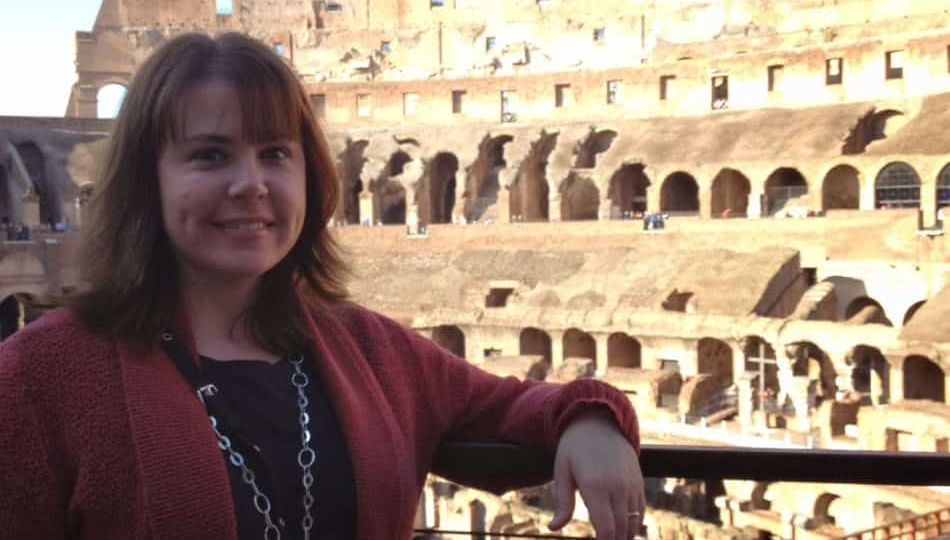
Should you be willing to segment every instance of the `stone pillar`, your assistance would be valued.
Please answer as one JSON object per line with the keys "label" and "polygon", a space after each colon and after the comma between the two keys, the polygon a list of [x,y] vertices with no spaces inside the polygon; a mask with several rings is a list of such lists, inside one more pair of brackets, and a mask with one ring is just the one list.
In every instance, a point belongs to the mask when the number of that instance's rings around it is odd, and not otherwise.
{"label": "stone pillar", "polygon": [[796,431],[807,432],[811,430],[811,420],[810,409],[809,388],[812,381],[806,376],[794,376],[793,381],[794,387],[790,394],[795,410]]}
{"label": "stone pillar", "polygon": [[359,223],[373,225],[377,219],[374,210],[374,198],[372,193],[365,189],[359,194]]}
{"label": "stone pillar", "polygon": [[595,376],[600,377],[606,375],[608,363],[608,334],[593,334],[596,346],[595,371]]}
{"label": "stone pillar", "polygon": [[606,221],[611,219],[613,202],[610,198],[604,198],[600,200],[598,215],[598,219],[602,221]]}
{"label": "stone pillar", "polygon": [[761,206],[762,196],[764,195],[764,191],[758,190],[752,190],[748,196],[747,213],[747,218],[754,219],[762,217],[763,210]]}
{"label": "stone pillar", "polygon": [[22,200],[22,223],[30,228],[31,234],[36,233],[41,222],[40,217],[40,203],[39,198],[35,192],[33,192]]}
{"label": "stone pillar", "polygon": [[753,410],[756,403],[755,398],[755,375],[747,372],[740,372],[736,377],[738,404],[738,417],[740,425],[744,428],[752,427],[753,423]]}
{"label": "stone pillar", "polygon": [[890,366],[889,377],[889,403],[893,403],[904,399],[903,361],[898,362],[894,362],[895,359],[889,358],[888,366]]}
{"label": "stone pillar", "polygon": [[482,345],[483,337],[477,326],[467,326],[462,329],[465,336],[465,358],[469,363],[480,364],[485,361],[483,348]]}
{"label": "stone pillar", "polygon": [[548,207],[548,220],[551,222],[557,222],[561,221],[561,197],[559,193],[555,191],[551,191],[549,196]]}
{"label": "stone pillar", "polygon": [[560,330],[550,330],[549,334],[551,338],[551,364],[552,370],[559,368],[563,364],[564,358],[563,338],[564,332]]}
{"label": "stone pillar", "polygon": [[711,219],[711,205],[712,189],[700,189],[698,194],[699,202],[699,216],[703,219]]}
{"label": "stone pillar", "polygon": [[500,187],[497,196],[496,208],[497,212],[497,223],[504,224],[511,223],[510,198],[510,191],[504,187]]}
{"label": "stone pillar", "polygon": [[684,342],[684,353],[681,357],[680,366],[680,372],[684,377],[695,376],[699,374],[698,367],[698,344],[697,340],[692,342]]}

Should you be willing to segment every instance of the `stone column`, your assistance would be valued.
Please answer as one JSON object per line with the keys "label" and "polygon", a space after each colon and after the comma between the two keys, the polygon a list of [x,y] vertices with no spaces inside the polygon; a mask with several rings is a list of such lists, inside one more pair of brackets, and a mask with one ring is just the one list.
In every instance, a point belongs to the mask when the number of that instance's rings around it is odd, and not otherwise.
{"label": "stone column", "polygon": [[38,232],[38,228],[41,222],[40,211],[40,203],[39,198],[35,192],[33,192],[22,200],[22,224],[23,224],[30,228],[31,234]]}
{"label": "stone column", "polygon": [[[374,196],[368,189],[364,188],[359,195],[359,206],[358,210],[359,214],[359,223],[366,223],[370,225],[374,224],[377,218],[374,209]],[[368,185],[364,179],[364,186]]]}
{"label": "stone column", "polygon": [[740,424],[743,428],[748,428],[753,426],[753,410],[756,403],[755,396],[755,375],[747,372],[741,372],[736,378],[738,405],[738,417]]}
{"label": "stone column", "polygon": [[750,219],[761,218],[764,210],[761,206],[761,202],[764,191],[753,189],[748,196],[747,213],[747,217]]}
{"label": "stone column", "polygon": [[465,338],[465,358],[469,363],[478,364],[483,363],[485,359],[482,345],[482,334],[476,326],[467,326],[462,328]]}
{"label": "stone column", "polygon": [[548,220],[551,222],[557,222],[561,221],[561,195],[556,191],[552,190],[549,195],[548,206]]}
{"label": "stone column", "polygon": [[904,399],[903,363],[902,359],[888,357],[889,375],[889,403],[893,403]]}
{"label": "stone column", "polygon": [[793,379],[793,390],[789,393],[795,408],[796,429],[801,432],[808,432],[811,428],[810,403],[809,396],[809,388],[811,381],[808,376],[795,376]]}
{"label": "stone column", "polygon": [[564,360],[564,356],[563,339],[564,331],[560,330],[552,330],[548,332],[551,338],[551,364],[552,370],[556,369],[562,365]]}
{"label": "stone column", "polygon": [[681,356],[680,369],[681,374],[685,377],[698,375],[698,341],[688,341],[684,340],[684,354]]}
{"label": "stone column", "polygon": [[510,191],[504,187],[500,187],[497,196],[496,208],[497,218],[497,223],[504,224],[511,223],[510,198]]}
{"label": "stone column", "polygon": [[593,334],[596,346],[595,371],[595,376],[600,377],[606,375],[608,363],[608,334]]}

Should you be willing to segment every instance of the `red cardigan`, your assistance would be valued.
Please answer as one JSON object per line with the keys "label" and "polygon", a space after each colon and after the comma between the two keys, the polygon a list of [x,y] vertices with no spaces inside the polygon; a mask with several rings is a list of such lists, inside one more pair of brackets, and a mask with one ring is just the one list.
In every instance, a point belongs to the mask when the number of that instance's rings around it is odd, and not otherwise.
{"label": "red cardigan", "polygon": [[[71,312],[58,309],[26,327],[0,346],[0,535],[6,538],[171,539],[191,538],[236,539],[236,526],[226,466],[202,406],[160,348],[150,349],[102,338],[83,327]],[[608,407],[633,445],[638,448],[637,420],[625,395],[600,382],[585,379],[562,386],[498,378],[476,368],[394,321],[351,304],[341,304],[328,316],[315,316],[311,323],[312,340],[323,361],[315,364],[341,422],[353,463],[357,492],[358,540],[390,540],[410,537],[417,503],[435,450],[443,439],[495,441],[543,445],[553,452],[561,431],[577,412],[593,407]]]}

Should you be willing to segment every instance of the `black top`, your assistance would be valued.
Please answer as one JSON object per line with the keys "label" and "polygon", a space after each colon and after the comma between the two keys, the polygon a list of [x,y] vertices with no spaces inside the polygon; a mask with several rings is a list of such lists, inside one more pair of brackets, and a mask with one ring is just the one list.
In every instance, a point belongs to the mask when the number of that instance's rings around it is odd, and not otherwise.
{"label": "black top", "polygon": [[[299,423],[298,392],[291,382],[295,367],[285,359],[273,364],[261,361],[218,361],[201,356],[203,372],[219,387],[221,399],[240,426],[248,443],[261,449],[255,458],[253,450],[241,451],[257,478],[257,485],[272,502],[271,518],[280,529],[282,539],[302,539],[303,498],[302,471],[296,456],[301,448],[301,428]],[[302,368],[311,380],[305,391],[309,401],[311,445],[317,457],[310,471],[315,480],[311,492],[315,500],[310,512],[314,520],[310,538],[325,540],[351,540],[355,538],[356,512],[355,482],[350,458],[338,419],[318,377],[305,360]],[[258,540],[264,537],[265,521],[253,504],[253,491],[241,478],[241,471],[227,460],[227,454],[222,451],[230,479],[240,540]],[[218,427],[224,435],[231,435],[228,425]]]}

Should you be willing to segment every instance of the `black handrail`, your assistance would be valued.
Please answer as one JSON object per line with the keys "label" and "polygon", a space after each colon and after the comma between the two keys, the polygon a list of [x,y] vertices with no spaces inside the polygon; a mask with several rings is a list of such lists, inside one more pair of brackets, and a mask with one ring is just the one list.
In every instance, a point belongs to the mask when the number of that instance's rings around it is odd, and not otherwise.
{"label": "black handrail", "polygon": [[[640,460],[643,476],[663,478],[740,479],[772,482],[782,481],[920,486],[950,486],[950,454],[913,452],[855,451],[816,449],[675,446],[671,445],[643,445]],[[551,477],[553,457],[542,450],[502,444],[468,443],[448,443],[441,447],[435,458],[433,471],[448,478],[482,478],[529,477],[543,479]]]}

